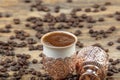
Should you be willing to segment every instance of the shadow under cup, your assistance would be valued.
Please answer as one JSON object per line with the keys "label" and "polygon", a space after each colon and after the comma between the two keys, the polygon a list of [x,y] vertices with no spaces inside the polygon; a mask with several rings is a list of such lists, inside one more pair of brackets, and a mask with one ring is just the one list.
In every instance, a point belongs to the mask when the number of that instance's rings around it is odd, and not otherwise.
{"label": "shadow under cup", "polygon": [[51,77],[52,77],[56,80],[64,79],[68,74],[72,73],[75,69],[76,60],[76,56],[75,52],[76,54],[75,46],[77,41],[77,37],[73,34],[69,32],[63,31],[53,31],[55,32],[50,32],[46,34],[41,38],[41,42],[43,45],[43,53],[45,56],[43,58],[43,64],[45,68],[45,69]]}

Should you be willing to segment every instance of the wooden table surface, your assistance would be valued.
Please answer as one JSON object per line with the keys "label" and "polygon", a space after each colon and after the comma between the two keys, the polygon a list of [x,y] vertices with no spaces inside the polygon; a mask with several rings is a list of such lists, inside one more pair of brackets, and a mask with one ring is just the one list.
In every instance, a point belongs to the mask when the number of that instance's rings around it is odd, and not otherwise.
{"label": "wooden table surface", "polygon": [[[73,0],[73,3],[66,3],[65,0],[44,0],[45,5],[49,6],[52,10],[54,6],[59,5],[61,6],[61,11],[60,9],[61,14],[63,12],[67,14],[75,7],[79,7],[83,9],[84,10],[86,8],[91,6],[96,3],[103,5],[106,1],[109,1],[113,4],[109,6],[107,6],[107,11],[102,11],[97,13],[93,13],[91,12],[86,14],[90,15],[97,19],[98,18],[103,16],[105,19],[105,21],[103,22],[99,22],[95,23],[93,28],[96,30],[100,30],[102,29],[106,30],[110,27],[112,26],[116,26],[117,30],[111,34],[110,35],[108,38],[101,39],[99,40],[95,40],[93,37],[92,39],[88,33],[88,29],[89,30],[85,25],[85,27],[80,29],[81,30],[83,34],[77,38],[81,41],[80,42],[84,43],[84,46],[89,46],[96,43],[101,43],[104,48],[109,50],[108,54],[109,54],[111,58],[117,59],[118,57],[120,60],[120,50],[117,50],[116,47],[120,44],[116,43],[116,41],[119,37],[120,39],[120,21],[116,21],[115,18],[110,18],[104,17],[109,14],[113,14],[117,11],[120,11],[120,0]],[[29,4],[24,3],[23,0],[0,0],[0,12],[7,13],[11,13],[12,15],[12,17],[8,18],[0,18],[0,28],[2,28],[7,24],[12,24],[13,26],[12,31],[16,30],[24,30],[29,33],[30,33],[31,37],[34,37],[39,43],[40,45],[40,40],[38,40],[35,36],[36,31],[25,27],[26,19],[27,18],[31,16],[43,17],[46,13],[41,11],[40,12],[36,11],[31,12],[29,9],[30,9]],[[18,53],[24,53],[32,55],[32,56],[31,60],[37,58],[38,60],[42,60],[39,57],[39,53],[40,55],[41,51],[29,51],[27,47],[25,48],[16,48],[15,52]],[[10,32],[12,33],[0,33],[0,41],[6,41],[8,40],[9,36],[14,35],[14,32]],[[13,19],[15,18],[20,18],[22,24],[18,25],[13,24]],[[30,65],[30,67],[35,67],[35,69],[43,71],[41,68],[42,65],[38,64],[34,64],[36,65]],[[120,74],[117,74],[113,77],[115,77],[115,80],[120,80]],[[109,46],[106,44],[110,41],[113,41],[114,43],[114,45],[113,46]],[[82,11],[80,12],[76,13],[79,15],[80,15],[86,12]],[[59,15],[59,13],[50,12],[54,15]],[[23,76],[23,80],[27,80],[30,78],[24,77]],[[73,31],[77,29],[71,29],[73,30],[67,30],[69,31]],[[79,49],[76,50],[80,50],[80,47]],[[35,0],[31,0],[33,1]],[[119,65],[118,67],[120,67]]]}

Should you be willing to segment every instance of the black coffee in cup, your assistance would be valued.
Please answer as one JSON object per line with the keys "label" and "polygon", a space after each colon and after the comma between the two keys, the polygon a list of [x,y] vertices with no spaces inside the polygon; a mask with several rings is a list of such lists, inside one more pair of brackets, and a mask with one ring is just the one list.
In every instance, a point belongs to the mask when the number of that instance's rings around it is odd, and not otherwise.
{"label": "black coffee in cup", "polygon": [[49,34],[43,38],[43,40],[45,43],[46,44],[52,46],[58,47],[62,47],[67,46],[75,42],[75,38],[72,36],[66,33],[58,32],[54,33]]}

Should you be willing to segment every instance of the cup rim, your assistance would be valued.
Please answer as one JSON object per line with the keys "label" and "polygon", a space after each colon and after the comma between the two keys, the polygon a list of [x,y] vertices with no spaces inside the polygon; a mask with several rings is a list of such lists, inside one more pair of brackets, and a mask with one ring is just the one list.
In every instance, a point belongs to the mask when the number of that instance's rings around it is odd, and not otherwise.
{"label": "cup rim", "polygon": [[[49,32],[45,34],[41,37],[41,44],[42,42],[43,46],[46,46],[50,48],[55,48],[60,49],[69,47],[77,43],[77,38],[73,33],[65,31],[52,31],[54,32]],[[45,36],[52,34],[53,33],[64,33],[72,36],[73,38],[74,36],[75,41],[69,45],[61,47],[51,46],[46,44],[43,40]]]}

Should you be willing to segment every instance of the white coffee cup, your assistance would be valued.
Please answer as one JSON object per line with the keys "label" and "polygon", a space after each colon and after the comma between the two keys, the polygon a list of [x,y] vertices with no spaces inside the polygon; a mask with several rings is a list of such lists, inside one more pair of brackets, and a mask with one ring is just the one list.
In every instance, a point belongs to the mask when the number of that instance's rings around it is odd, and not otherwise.
{"label": "white coffee cup", "polygon": [[[41,42],[43,45],[43,55],[44,53],[47,57],[56,58],[63,58],[72,56],[76,51],[75,46],[77,41],[77,37],[73,34],[69,32],[63,31],[55,31],[47,33],[46,34],[42,36],[41,41]],[[51,34],[53,34],[54,33],[64,33],[69,35],[73,37],[74,37],[75,41],[69,45],[67,46],[60,47],[52,46],[48,44],[45,43],[44,40],[45,37]]]}

